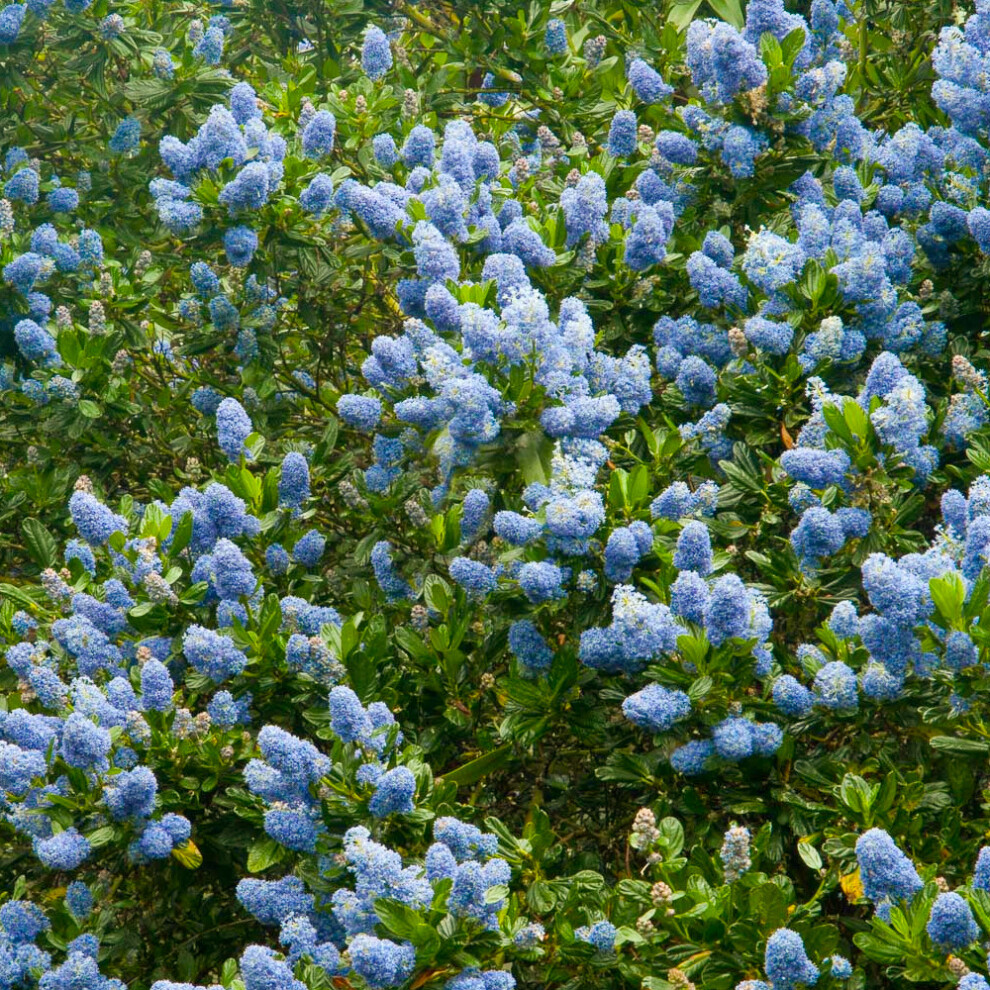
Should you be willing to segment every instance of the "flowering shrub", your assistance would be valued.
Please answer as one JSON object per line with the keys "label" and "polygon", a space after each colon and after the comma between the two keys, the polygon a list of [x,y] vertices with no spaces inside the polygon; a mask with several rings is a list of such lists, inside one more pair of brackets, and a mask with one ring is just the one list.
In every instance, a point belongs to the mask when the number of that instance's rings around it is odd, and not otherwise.
{"label": "flowering shrub", "polygon": [[408,4],[32,2],[0,10],[0,759],[0,984],[49,990],[325,990],[506,990],[542,987],[750,990],[919,985],[990,989],[990,852],[985,844],[990,533],[990,396],[983,338],[990,230],[986,88],[990,5],[761,0],[692,4]]}

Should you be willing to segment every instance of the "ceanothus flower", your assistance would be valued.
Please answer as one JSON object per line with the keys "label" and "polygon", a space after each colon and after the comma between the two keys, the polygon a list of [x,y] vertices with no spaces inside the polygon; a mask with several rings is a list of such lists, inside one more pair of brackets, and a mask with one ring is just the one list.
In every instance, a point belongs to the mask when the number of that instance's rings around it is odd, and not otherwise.
{"label": "ceanothus flower", "polygon": [[740,717],[729,717],[716,725],[712,731],[712,741],[716,752],[721,758],[730,762],[738,762],[752,755],[754,751],[754,724],[747,719]]}
{"label": "ceanothus flower", "polygon": [[715,582],[705,609],[704,621],[709,641],[717,647],[730,638],[745,637],[749,628],[751,603],[749,591],[738,576],[734,574],[726,574]]}
{"label": "ceanothus flower", "polygon": [[590,926],[583,926],[575,930],[575,937],[591,945],[601,954],[609,954],[614,952],[615,939],[618,933],[614,925],[605,919],[594,923]]}
{"label": "ceanothus flower", "polygon": [[564,578],[562,570],[556,565],[547,561],[534,562],[530,561],[524,564],[520,569],[517,577],[520,586],[529,601],[534,604],[545,602],[562,597],[565,593],[562,586]]}
{"label": "ceanothus flower", "polygon": [[605,219],[608,208],[607,192],[604,180],[597,172],[588,172],[581,176],[575,185],[567,188],[561,193],[560,202],[564,214],[567,231],[566,245],[569,249],[574,247],[587,235],[589,243],[594,246],[607,242],[609,235],[609,229]]}
{"label": "ceanothus flower", "polygon": [[392,168],[399,160],[399,151],[391,134],[381,133],[374,136],[372,143],[374,156],[377,163],[387,169]]}
{"label": "ceanothus flower", "polygon": [[219,196],[219,201],[227,206],[230,215],[247,210],[257,210],[266,202],[273,188],[272,175],[268,165],[259,161],[253,161],[245,165],[237,174],[233,180],[225,185]]}
{"label": "ceanothus flower", "polygon": [[396,571],[391,555],[392,545],[387,541],[380,541],[372,548],[371,561],[376,580],[389,601],[410,597],[412,593],[412,589],[408,582]]}
{"label": "ceanothus flower", "polygon": [[247,990],[303,990],[305,985],[294,978],[292,969],[287,963],[276,958],[271,949],[257,945],[250,945],[243,952],[239,965],[241,977]]}
{"label": "ceanothus flower", "polygon": [[623,712],[628,719],[639,727],[655,733],[667,731],[677,722],[687,717],[691,710],[691,703],[688,697],[683,691],[667,689],[657,684],[650,684],[638,692],[626,698],[622,705]]}
{"label": "ceanothus flower", "polygon": [[794,717],[802,717],[811,712],[815,701],[815,696],[790,674],[779,677],[773,684],[772,694],[775,705],[783,714]]}
{"label": "ceanothus flower", "polygon": [[487,518],[491,503],[488,495],[483,489],[474,488],[467,492],[462,502],[461,533],[463,540],[472,540],[481,535],[481,529]]}
{"label": "ceanothus flower", "polygon": [[308,463],[305,457],[300,453],[294,451],[289,453],[284,457],[281,467],[278,486],[280,504],[297,510],[310,495],[310,477]]}
{"label": "ceanothus flower", "polygon": [[558,55],[566,53],[568,46],[566,27],[563,21],[557,18],[550,19],[546,26],[544,39],[547,53],[551,55]]}
{"label": "ceanothus flower", "polygon": [[653,532],[643,521],[636,521],[629,526],[616,528],[610,535],[604,551],[605,573],[609,581],[620,583],[627,582],[630,578],[634,568],[643,556],[651,550],[653,543]]}
{"label": "ceanothus flower", "polygon": [[0,44],[8,45],[16,41],[28,6],[22,3],[12,3],[7,5],[0,10]]}
{"label": "ceanothus flower", "polygon": [[401,154],[406,167],[412,169],[418,166],[426,168],[431,168],[433,164],[436,142],[436,136],[432,130],[424,125],[418,123],[410,132],[403,145]]}
{"label": "ceanothus flower", "polygon": [[805,264],[805,254],[799,245],[792,243],[768,230],[760,230],[751,237],[742,261],[742,268],[749,279],[766,294],[770,295],[796,280]]}
{"label": "ceanothus flower", "polygon": [[723,872],[726,883],[734,883],[749,870],[752,864],[750,855],[751,835],[747,828],[735,826],[725,832],[723,838],[723,844],[720,850],[720,856],[723,866]]}
{"label": "ceanothus flower", "polygon": [[308,212],[317,217],[322,216],[333,204],[334,188],[331,176],[325,173],[318,173],[310,182],[308,186],[300,193],[299,198],[300,205]]}
{"label": "ceanothus flower", "polygon": [[248,227],[242,226],[227,229],[224,235],[224,246],[228,262],[234,267],[245,267],[249,265],[258,246],[258,238],[256,233]]}
{"label": "ceanothus flower", "polygon": [[208,677],[215,683],[220,683],[243,672],[248,663],[247,658],[235,645],[230,637],[198,625],[191,625],[185,631],[182,641],[182,652],[194,669]]}
{"label": "ceanothus flower", "polygon": [[940,893],[932,905],[926,930],[933,943],[944,951],[958,952],[965,949],[980,937],[980,929],[966,900],[956,892]]}
{"label": "ceanothus flower", "polygon": [[415,960],[415,950],[411,944],[405,943],[400,944],[365,934],[358,934],[353,938],[348,947],[352,968],[367,984],[373,990],[396,986],[404,982],[412,973]]}
{"label": "ceanothus flower", "polygon": [[897,846],[887,832],[878,828],[872,828],[859,837],[856,844],[856,854],[865,896],[876,904],[885,901],[909,901],[923,888],[923,883],[912,863]]}
{"label": "ceanothus flower", "polygon": [[530,675],[545,671],[551,666],[553,654],[545,639],[531,620],[522,619],[513,622],[509,629],[508,640],[510,649],[518,661],[524,673]]}
{"label": "ceanothus flower", "polygon": [[[83,920],[92,912],[93,902],[92,893],[86,885],[80,881],[73,881],[66,887],[65,904],[75,919],[79,921]],[[0,921],[6,929],[7,927],[4,921]]]}
{"label": "ceanothus flower", "polygon": [[688,27],[686,61],[694,82],[707,101],[728,102],[739,92],[756,88],[767,82],[767,71],[754,45],[728,23],[712,20],[694,19]]}
{"label": "ceanothus flower", "polygon": [[713,368],[700,357],[690,355],[680,362],[675,380],[676,385],[688,405],[708,408],[715,403],[717,378]]}
{"label": "ceanothus flower", "polygon": [[105,544],[114,532],[126,532],[128,528],[127,520],[114,513],[91,494],[84,491],[75,491],[69,501],[69,511],[77,530],[82,538],[93,547]]}
{"label": "ceanothus flower", "polygon": [[765,951],[764,969],[775,990],[789,990],[800,985],[812,986],[818,981],[819,971],[811,962],[807,955],[801,935],[788,929],[778,929],[768,939]]}
{"label": "ceanothus flower", "polygon": [[318,160],[330,154],[333,149],[336,126],[336,117],[328,110],[320,110],[313,116],[304,129],[301,140],[304,154],[309,159]]}
{"label": "ceanothus flower", "polygon": [[673,559],[674,566],[682,571],[693,571],[704,577],[711,573],[713,562],[712,550],[708,527],[702,522],[692,520],[686,524],[679,535]]}
{"label": "ceanothus flower", "polygon": [[324,552],[327,539],[315,529],[310,529],[293,546],[292,555],[294,560],[306,567],[312,569],[316,567]]}
{"label": "ceanothus flower", "polygon": [[108,146],[111,151],[118,154],[127,154],[137,149],[140,143],[141,125],[139,120],[131,115],[120,122],[110,140]]}
{"label": "ceanothus flower", "polygon": [[370,26],[366,32],[362,50],[361,59],[362,67],[367,76],[374,81],[381,79],[391,68],[393,63],[393,57],[388,39],[384,32],[376,26]]}
{"label": "ceanothus flower", "polygon": [[381,419],[382,411],[381,401],[373,396],[346,394],[340,397],[337,404],[337,412],[345,423],[366,432],[370,432],[375,429]]}
{"label": "ceanothus flower", "polygon": [[14,330],[14,337],[19,350],[25,359],[39,363],[46,367],[58,367],[61,363],[61,359],[57,349],[56,341],[47,330],[31,319],[22,319],[16,324]]}
{"label": "ceanothus flower", "polygon": [[48,193],[47,200],[48,204],[54,213],[71,213],[79,206],[79,196],[77,190],[67,187],[61,186]]}
{"label": "ceanothus flower", "polygon": [[409,767],[399,766],[384,773],[375,783],[376,790],[369,803],[369,812],[378,819],[394,813],[408,813],[414,810],[414,799],[416,788],[415,777]]}
{"label": "ceanothus flower", "polygon": [[50,869],[61,871],[70,871],[76,869],[90,856],[91,848],[89,841],[73,827],[47,838],[34,838],[33,843],[33,851],[40,861]]}
{"label": "ceanothus flower", "polygon": [[236,84],[230,92],[229,104],[232,115],[238,124],[245,125],[252,120],[261,118],[262,114],[258,102],[256,92],[250,84],[242,81]]}
{"label": "ceanothus flower", "polygon": [[237,462],[242,455],[251,456],[245,445],[245,440],[253,431],[251,420],[239,402],[231,397],[227,397],[219,405],[216,412],[216,419],[218,435],[218,445],[231,462]]}
{"label": "ceanothus flower", "polygon": [[672,94],[673,90],[651,66],[642,59],[638,58],[631,61],[626,71],[627,78],[638,98],[644,102],[650,104],[659,102]]}
{"label": "ceanothus flower", "polygon": [[202,58],[207,65],[214,66],[219,65],[223,54],[225,39],[225,34],[219,27],[211,25],[199,40],[194,47],[193,54],[197,57]]}
{"label": "ceanothus flower", "polygon": [[492,568],[479,561],[462,556],[453,558],[448,568],[451,578],[467,592],[471,598],[482,598],[494,591],[497,585],[497,572]]}
{"label": "ceanothus flower", "polygon": [[635,271],[643,271],[662,261],[667,253],[665,247],[673,228],[674,218],[671,204],[660,201],[655,206],[637,205],[633,214],[634,219],[625,243],[624,262]]}
{"label": "ceanothus flower", "polygon": [[608,152],[616,158],[627,158],[635,152],[637,145],[637,120],[634,112],[627,110],[621,110],[616,112],[611,121],[607,144]]}

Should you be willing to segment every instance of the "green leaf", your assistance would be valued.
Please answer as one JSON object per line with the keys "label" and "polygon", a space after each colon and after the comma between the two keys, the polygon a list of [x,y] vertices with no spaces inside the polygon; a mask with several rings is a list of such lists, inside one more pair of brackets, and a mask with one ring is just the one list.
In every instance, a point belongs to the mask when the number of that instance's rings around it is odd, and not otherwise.
{"label": "green leaf", "polygon": [[169,556],[173,558],[177,557],[188,545],[191,539],[193,528],[193,516],[191,512],[185,512],[177,525],[174,529],[173,536],[169,549]]}
{"label": "green leaf", "polygon": [[817,849],[807,840],[802,839],[798,841],[797,848],[799,854],[804,863],[810,868],[814,870],[819,870],[823,867],[823,862]]}
{"label": "green leaf", "polygon": [[701,665],[708,653],[709,645],[706,635],[702,632],[696,635],[685,633],[677,638],[677,646],[687,663],[693,664],[697,667]]}
{"label": "green leaf", "polygon": [[323,457],[332,452],[336,444],[339,431],[339,422],[336,417],[326,413],[324,413],[327,419],[327,424],[321,442]]}
{"label": "green leaf", "polygon": [[22,522],[22,530],[28,552],[33,560],[40,566],[44,568],[54,567],[57,559],[57,544],[54,538],[48,530],[39,520],[31,518]]}
{"label": "green leaf", "polygon": [[472,784],[507,765],[511,757],[512,750],[510,745],[506,744],[492,751],[466,763],[455,769],[442,775],[443,780],[452,782],[460,786]]}
{"label": "green leaf", "polygon": [[77,404],[79,410],[82,415],[89,419],[96,419],[102,417],[102,411],[96,403],[90,400],[84,399],[80,399]]}
{"label": "green leaf", "polygon": [[546,914],[553,909],[557,902],[557,898],[551,886],[546,881],[536,880],[529,888],[526,893],[527,904],[535,914]]}
{"label": "green leaf", "polygon": [[688,691],[688,696],[693,703],[696,703],[706,696],[712,690],[714,683],[711,677],[704,675],[694,680]]}
{"label": "green leaf", "polygon": [[645,465],[640,464],[636,466],[630,474],[627,487],[628,491],[628,498],[631,505],[637,505],[645,501],[649,493],[649,473]]}
{"label": "green leaf", "polygon": [[776,38],[768,32],[762,35],[760,39],[760,48],[761,56],[763,61],[769,69],[773,69],[783,64],[783,53],[780,45]]}
{"label": "green leaf", "polygon": [[788,33],[781,43],[781,48],[784,62],[789,67],[793,64],[794,60],[803,47],[805,42],[805,33],[803,28],[798,27]]}
{"label": "green leaf", "polygon": [[91,847],[98,848],[109,843],[113,840],[115,833],[113,826],[102,826],[91,833],[86,837]]}
{"label": "green leaf", "polygon": [[485,890],[484,900],[486,904],[497,904],[504,900],[509,895],[509,888],[505,885],[495,885]]}
{"label": "green leaf", "polygon": [[8,599],[18,605],[29,608],[34,607],[37,603],[28,595],[15,586],[3,582],[0,586],[0,599]]}
{"label": "green leaf", "polygon": [[929,584],[933,600],[941,616],[951,625],[961,619],[966,595],[966,589],[961,576],[952,571],[940,577],[931,579]]}
{"label": "green leaf", "polygon": [[233,958],[228,958],[223,964],[221,971],[220,982],[225,988],[230,986],[238,974],[239,968],[237,960]]}
{"label": "green leaf", "polygon": [[281,860],[284,855],[284,849],[274,840],[267,837],[255,842],[248,851],[247,866],[248,871],[252,873],[262,872]]}
{"label": "green leaf", "polygon": [[683,827],[679,821],[672,817],[666,817],[659,824],[660,837],[658,843],[663,849],[667,858],[676,857],[684,847],[684,832]]}
{"label": "green leaf", "polygon": [[673,25],[680,31],[685,30],[694,18],[703,1],[704,0],[686,0],[686,2],[681,2],[681,0],[675,0],[668,15],[667,22]]}
{"label": "green leaf", "polygon": [[852,434],[864,439],[870,434],[870,422],[866,412],[857,401],[847,401],[843,407],[843,418]]}
{"label": "green leaf", "polygon": [[835,403],[825,403],[822,407],[822,415],[831,431],[847,443],[852,444],[854,440],[852,432],[842,410]]}
{"label": "green leaf", "polygon": [[948,736],[936,736],[930,739],[930,746],[934,749],[948,753],[967,754],[990,754],[990,743],[982,740],[961,738]]}
{"label": "green leaf", "polygon": [[638,754],[623,752],[612,752],[604,764],[596,768],[595,775],[600,780],[623,782],[650,785],[654,779],[655,765],[651,766],[647,758]]}
{"label": "green leaf", "polygon": [[741,29],[744,25],[744,17],[740,0],[708,0],[709,5],[719,18],[727,22],[738,29]]}
{"label": "green leaf", "polygon": [[203,863],[203,855],[192,840],[187,840],[187,842],[181,846],[173,848],[171,855],[182,865],[188,869],[196,869]]}
{"label": "green leaf", "polygon": [[423,919],[419,913],[410,907],[396,900],[385,898],[379,898],[374,903],[375,912],[381,920],[381,924],[394,935],[402,939],[411,939],[418,927],[423,923]]}
{"label": "green leaf", "polygon": [[886,943],[870,933],[862,932],[853,935],[853,941],[863,952],[868,958],[875,962],[889,964],[901,962],[904,956],[904,952],[900,947]]}
{"label": "green leaf", "polygon": [[424,582],[424,598],[428,606],[438,612],[441,616],[445,616],[452,600],[452,588],[440,575],[426,575]]}
{"label": "green leaf", "polygon": [[518,460],[523,478],[526,484],[547,484],[549,476],[552,447],[551,441],[542,430],[533,430],[524,434],[519,440],[516,447]]}
{"label": "green leaf", "polygon": [[841,798],[844,804],[856,814],[865,815],[870,810],[875,795],[873,790],[862,777],[852,774],[847,774],[843,779],[839,789]]}
{"label": "green leaf", "polygon": [[788,907],[786,893],[775,883],[764,883],[751,892],[749,900],[749,908],[754,920],[758,920],[762,929],[771,930],[779,927],[785,924],[788,916]]}

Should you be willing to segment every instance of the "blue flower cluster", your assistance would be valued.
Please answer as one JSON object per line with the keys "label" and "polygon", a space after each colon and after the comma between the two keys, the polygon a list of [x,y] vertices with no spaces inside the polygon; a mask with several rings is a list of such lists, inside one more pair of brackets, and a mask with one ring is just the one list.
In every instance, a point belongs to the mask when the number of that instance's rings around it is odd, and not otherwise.
{"label": "blue flower cluster", "polygon": [[[0,392],[18,393],[33,406],[44,406],[53,401],[74,404],[82,397],[79,385],[65,368],[58,344],[59,334],[74,327],[69,306],[80,303],[102,314],[100,275],[104,265],[104,247],[100,234],[76,221],[75,228],[65,233],[59,226],[79,208],[79,190],[64,185],[56,173],[43,180],[48,189],[43,206],[39,203],[43,169],[37,162],[28,163],[26,153],[18,146],[7,151],[0,173],[8,175],[0,208],[0,227],[12,246],[2,270],[3,280],[17,296],[8,313],[21,368],[0,364]],[[99,334],[106,331],[105,320],[93,319],[91,309],[91,329]],[[50,217],[39,223],[34,218],[38,211]]]}
{"label": "blue flower cluster", "polygon": [[[974,582],[990,558],[990,478],[982,476],[972,483],[967,497],[952,488],[942,496],[942,523],[928,549],[895,559],[879,552],[868,555],[862,565],[862,585],[873,611],[860,615],[850,601],[835,606],[828,624],[842,656],[831,660],[825,651],[833,648],[806,644],[798,649],[798,658],[814,683],[811,692],[789,673],[774,681],[773,697],[780,712],[795,719],[808,715],[815,706],[849,711],[858,707],[860,694],[880,704],[900,697],[908,676],[929,679],[940,669],[955,676],[980,664],[980,651],[969,629],[937,626],[936,607],[932,592],[932,581],[957,586],[963,599],[969,598]],[[867,660],[857,673],[844,661],[863,647]]]}
{"label": "blue flower cluster", "polygon": [[[84,931],[62,947],[65,959],[57,963],[48,949],[38,943],[52,927],[49,918],[37,904],[29,901],[12,899],[0,906],[0,958],[4,960],[3,979],[8,986],[39,986],[49,990],[67,990],[74,987],[83,987],[87,990],[123,990],[126,985],[120,980],[104,976],[99,967],[100,941],[96,935]],[[72,902],[77,909],[93,901],[88,888],[71,885],[70,889]],[[89,912],[88,908],[76,915],[81,923]]]}
{"label": "blue flower cluster", "polygon": [[[185,487],[169,506],[160,502],[137,508],[137,519],[116,514],[96,498],[82,478],[67,507],[80,537],[66,542],[64,571],[47,570],[41,579],[52,617],[43,626],[27,612],[17,612],[12,626],[24,639],[7,647],[4,661],[21,681],[23,697],[32,704],[1,715],[3,817],[32,842],[36,856],[52,869],[73,870],[93,854],[85,832],[86,814],[71,828],[54,800],[75,792],[64,767],[85,771],[89,779],[83,805],[121,825],[134,863],[166,858],[190,841],[191,825],[182,815],[162,812],[153,765],[160,732],[180,744],[213,730],[220,739],[250,721],[251,696],[238,681],[252,661],[235,640],[235,625],[249,626],[265,590],[241,544],[260,535],[261,523],[226,486],[213,482],[203,491]],[[266,814],[266,828],[292,849],[313,851],[318,831],[306,785],[321,778],[325,766],[311,746],[270,725],[258,737],[264,761],[250,767],[258,793],[280,802]],[[373,755],[358,772],[358,780],[369,789],[369,809],[376,816],[411,810],[417,781],[404,765],[389,769],[381,764],[402,738],[388,733],[395,720],[383,704],[363,709],[348,689],[338,688],[330,706],[333,713],[342,692],[351,699],[351,717],[340,722],[361,727],[345,737]],[[323,683],[338,681],[343,670],[319,635],[323,625],[340,626],[338,612],[288,595],[280,600],[286,667]],[[175,614],[180,608],[179,593],[197,617],[174,636],[145,636],[132,626],[131,617],[157,608]],[[199,685],[229,682],[231,687],[215,693],[203,712],[193,717],[176,693],[183,676],[201,678]],[[283,498],[298,503],[309,483],[304,457],[289,453],[283,466]],[[188,586],[175,565],[176,539],[182,539]],[[296,543],[296,559],[304,556],[298,545],[319,535],[312,530]]]}
{"label": "blue flower cluster", "polygon": [[[190,233],[203,220],[202,206],[193,199],[194,185],[202,174],[216,174],[226,159],[238,170],[220,189],[219,200],[232,216],[260,209],[282,182],[287,143],[283,137],[267,128],[253,91],[247,83],[240,83],[232,90],[228,107],[215,105],[193,139],[185,143],[170,134],[163,138],[159,148],[162,161],[175,179],[153,178],[150,187],[161,223],[175,235]],[[243,232],[231,239],[227,254],[232,252],[236,263],[249,262],[255,242]],[[204,45],[214,28],[210,28],[199,45]]]}
{"label": "blue flower cluster", "polygon": [[[504,900],[490,893],[508,883],[512,875],[507,863],[495,855],[498,847],[496,836],[452,817],[439,817],[433,825],[434,842],[427,851],[424,864],[404,866],[400,854],[373,839],[367,827],[355,826],[344,833],[340,862],[346,872],[327,901],[308,893],[302,880],[291,874],[277,881],[242,880],[237,892],[242,905],[264,925],[280,927],[279,940],[290,964],[306,958],[331,976],[358,976],[373,988],[397,987],[411,975],[415,954],[411,944],[377,937],[375,931],[380,921],[374,903],[384,897],[418,911],[434,902],[438,884],[444,884],[448,912],[459,920],[496,930]],[[282,773],[301,773],[300,782],[329,769],[298,740],[289,742],[283,732],[277,743],[267,740],[268,751],[279,754]],[[475,990],[475,983],[484,990],[511,990],[515,982],[508,973],[482,973],[470,966],[446,985],[464,990]],[[283,775],[280,784],[272,777],[274,788],[289,783]],[[268,772],[258,770],[259,779]]]}

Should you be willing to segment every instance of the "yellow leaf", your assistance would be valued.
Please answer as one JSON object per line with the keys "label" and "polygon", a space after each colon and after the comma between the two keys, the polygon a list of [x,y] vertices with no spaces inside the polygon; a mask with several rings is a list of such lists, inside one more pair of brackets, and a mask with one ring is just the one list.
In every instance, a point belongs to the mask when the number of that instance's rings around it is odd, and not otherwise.
{"label": "yellow leaf", "polygon": [[180,864],[189,869],[196,869],[202,864],[203,858],[201,853],[198,848],[192,840],[188,840],[185,844],[172,850],[172,856],[177,859]]}
{"label": "yellow leaf", "polygon": [[851,903],[860,900],[864,895],[864,890],[859,869],[854,872],[840,877],[840,885],[846,897]]}

